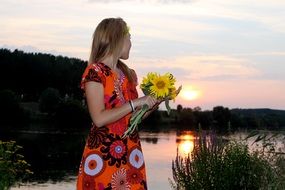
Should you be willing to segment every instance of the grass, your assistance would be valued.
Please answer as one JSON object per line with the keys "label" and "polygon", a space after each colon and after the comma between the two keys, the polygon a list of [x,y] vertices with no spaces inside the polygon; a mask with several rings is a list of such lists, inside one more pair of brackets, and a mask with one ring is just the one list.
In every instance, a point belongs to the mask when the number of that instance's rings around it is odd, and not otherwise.
{"label": "grass", "polygon": [[231,141],[226,141],[213,134],[207,135],[201,132],[195,140],[193,152],[187,157],[182,157],[177,154],[176,159],[172,162],[173,178],[170,182],[171,182],[172,189],[181,190],[234,190],[285,189],[285,163],[284,154],[276,154],[272,151],[271,154],[265,154],[264,150],[251,152],[247,144],[243,142]]}

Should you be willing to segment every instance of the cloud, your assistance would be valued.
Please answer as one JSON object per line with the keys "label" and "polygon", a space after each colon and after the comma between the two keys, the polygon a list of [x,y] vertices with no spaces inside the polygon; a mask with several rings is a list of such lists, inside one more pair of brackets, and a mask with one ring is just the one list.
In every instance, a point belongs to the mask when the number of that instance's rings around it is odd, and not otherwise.
{"label": "cloud", "polygon": [[27,45],[19,46],[6,45],[2,45],[1,47],[0,45],[0,48],[8,49],[12,51],[16,50],[15,49],[29,53],[42,53],[51,54],[56,56],[58,55],[70,57],[74,57],[74,55],[69,52],[59,51],[58,51],[54,49],[50,50],[46,50],[40,49],[34,46]]}
{"label": "cloud", "polygon": [[267,0],[253,0],[249,1],[245,0],[236,1],[220,0],[214,0],[212,1],[198,1],[195,5],[195,12],[192,12],[192,14],[199,15],[203,17],[214,18],[227,18],[236,20],[247,21],[253,21],[264,25],[275,32],[279,32],[284,33],[285,31],[285,24],[284,20],[285,16],[285,12],[283,11],[285,6],[285,2],[278,0],[273,1]]}
{"label": "cloud", "polygon": [[261,72],[248,60],[241,58],[223,55],[191,55],[187,56],[181,56],[176,58],[162,59],[153,59],[149,60],[147,59],[135,60],[136,66],[137,69],[143,71],[154,71],[156,72],[162,70],[169,72],[173,72],[173,74],[179,77],[182,81],[186,80],[190,81],[195,80],[203,80],[207,81],[209,80],[213,81],[232,80],[240,80],[251,79],[261,75]]}
{"label": "cloud", "polygon": [[247,53],[243,53],[235,54],[235,56],[285,56],[285,51],[263,51],[263,52]]}
{"label": "cloud", "polygon": [[[211,32],[216,31],[222,29],[209,23],[198,22],[198,21],[187,19],[182,19],[167,17],[168,18],[162,17],[157,17],[155,18],[148,18],[152,20],[150,23],[148,19],[138,19],[134,22],[133,20],[130,24],[134,23],[134,31],[131,30],[134,34],[143,39],[156,40],[174,41],[182,43],[193,43],[197,44],[206,43],[206,40],[201,38],[197,38],[197,34],[200,32]],[[139,25],[135,24],[139,22]]]}
{"label": "cloud", "polygon": [[247,60],[241,58],[228,56],[224,55],[197,55],[199,56],[179,57],[177,60],[178,63],[182,65],[187,65],[186,68],[190,69],[193,73],[191,77],[192,79],[205,80],[213,80],[240,79],[251,78],[256,76],[260,74],[258,70],[251,65]]}
{"label": "cloud", "polygon": [[133,0],[90,0],[87,2],[92,2],[92,3],[96,2],[109,3],[126,2],[130,2],[131,3],[135,2],[142,3],[157,4],[157,3],[162,4],[166,4],[181,3],[185,4],[186,3],[191,3],[197,0],[135,0],[137,1]]}

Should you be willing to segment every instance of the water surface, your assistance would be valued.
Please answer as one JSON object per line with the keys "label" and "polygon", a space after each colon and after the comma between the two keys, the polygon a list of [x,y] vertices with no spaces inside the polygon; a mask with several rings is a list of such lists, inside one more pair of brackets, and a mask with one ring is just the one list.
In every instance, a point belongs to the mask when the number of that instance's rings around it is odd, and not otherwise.
{"label": "water surface", "polygon": [[[16,134],[10,134],[0,137],[3,140],[13,139],[18,141],[16,142],[24,146],[24,154],[27,161],[32,164],[32,169],[35,173],[33,182],[27,183],[22,186],[13,187],[12,190],[27,190],[31,189],[44,190],[75,190],[77,172],[85,141],[86,134],[45,133],[33,132],[29,131]],[[198,135],[192,131],[172,131],[160,132],[150,132],[144,131],[140,132],[141,142],[146,165],[148,189],[153,190],[170,190],[171,188],[169,181],[172,179],[172,160],[174,160],[177,154],[184,156],[188,155],[193,150],[194,144],[194,138]],[[232,138],[238,139],[241,138],[245,138],[248,133],[246,132],[232,134]],[[248,145],[251,145],[254,139],[249,139]],[[281,141],[277,143],[281,146],[282,142]],[[254,148],[252,145],[250,148]]]}

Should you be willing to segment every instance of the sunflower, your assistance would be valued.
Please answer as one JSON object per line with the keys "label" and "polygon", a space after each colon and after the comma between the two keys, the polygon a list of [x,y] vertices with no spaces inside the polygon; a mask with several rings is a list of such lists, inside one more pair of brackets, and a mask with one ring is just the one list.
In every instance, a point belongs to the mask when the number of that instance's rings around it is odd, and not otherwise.
{"label": "sunflower", "polygon": [[165,76],[167,76],[169,78],[170,82],[171,85],[174,86],[174,84],[176,81],[176,80],[172,74],[170,73],[166,73]]}
{"label": "sunflower", "polygon": [[171,87],[171,83],[170,79],[167,75],[163,75],[163,76],[158,75],[152,79],[151,82],[154,85],[150,86],[151,95],[152,94],[157,98],[163,98],[168,96],[169,94],[169,90]]}
{"label": "sunflower", "polygon": [[141,86],[140,84],[140,88],[144,89],[147,88],[148,88],[152,85],[151,80],[155,78],[155,77],[159,77],[158,76],[156,73],[151,72],[149,73],[148,73],[146,77],[144,77]]}
{"label": "sunflower", "polygon": [[169,97],[170,100],[175,100],[176,94],[176,89],[177,88],[174,87],[170,88]]}
{"label": "sunflower", "polygon": [[[142,82],[140,86],[141,89],[145,95],[150,95],[160,100],[165,101],[165,105],[167,109],[167,113],[170,114],[171,108],[169,105],[169,100],[174,100],[175,98],[179,93],[182,87],[181,85],[178,89],[175,88],[175,84],[176,80],[172,74],[171,73],[167,73],[163,75],[158,75],[160,74],[153,72],[149,72],[146,77],[144,77]],[[143,105],[141,109],[133,115],[131,116],[130,121],[130,125],[127,130],[124,134],[122,138],[124,138],[131,135],[141,121],[143,116],[149,109],[147,105]],[[128,181],[132,183],[138,183],[140,180],[140,173],[136,173],[130,172],[130,174],[127,174]]]}

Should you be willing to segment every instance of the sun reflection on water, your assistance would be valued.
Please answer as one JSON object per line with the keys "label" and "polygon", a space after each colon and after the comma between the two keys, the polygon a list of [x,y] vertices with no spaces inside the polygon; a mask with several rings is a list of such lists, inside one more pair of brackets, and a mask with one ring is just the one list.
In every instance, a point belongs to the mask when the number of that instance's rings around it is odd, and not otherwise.
{"label": "sun reflection on water", "polygon": [[178,153],[179,155],[184,157],[190,155],[194,148],[194,135],[191,131],[187,131],[178,136],[177,137],[176,141],[178,149]]}

